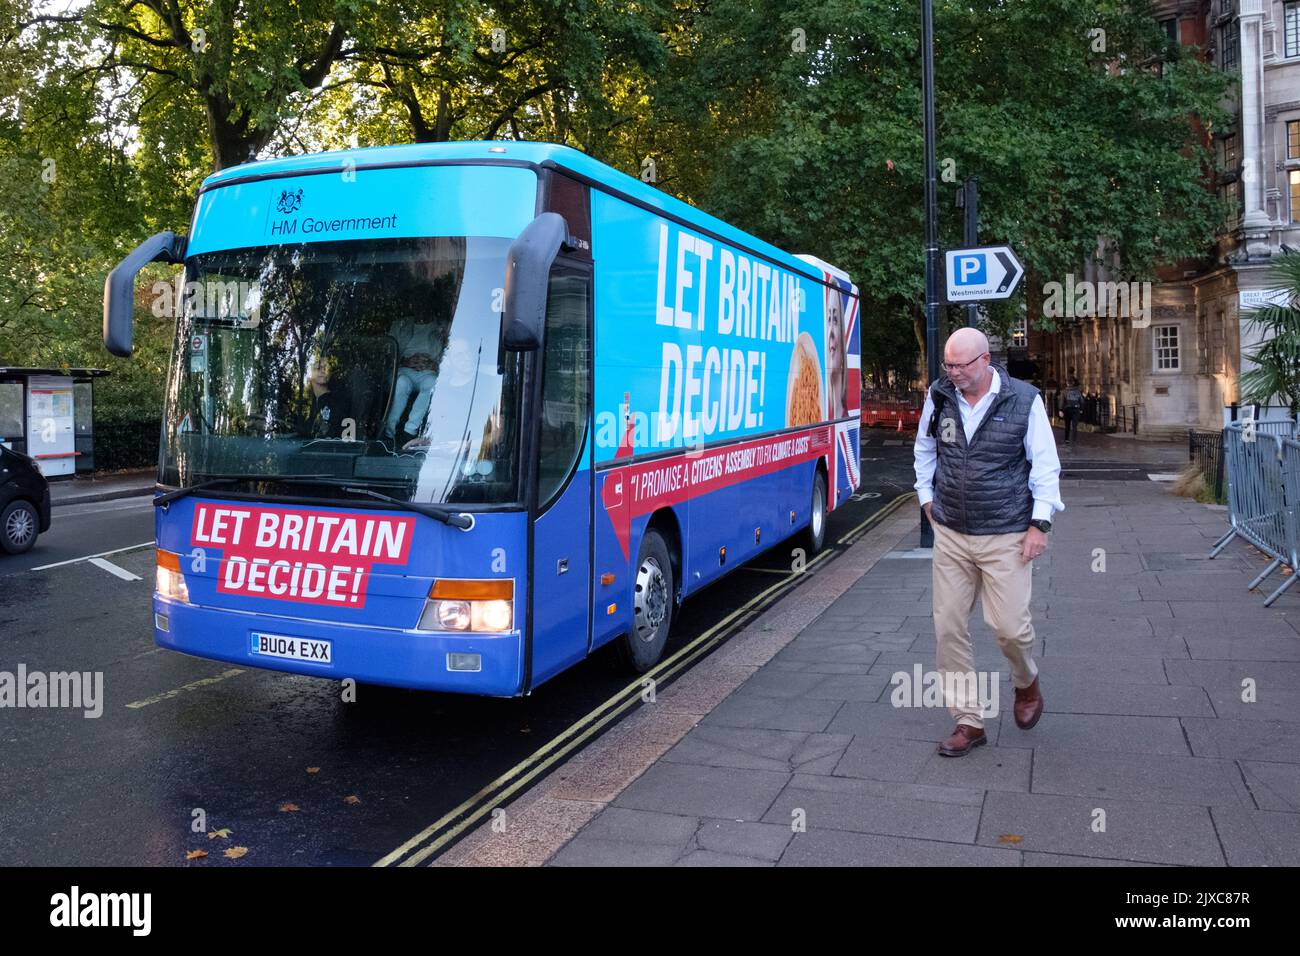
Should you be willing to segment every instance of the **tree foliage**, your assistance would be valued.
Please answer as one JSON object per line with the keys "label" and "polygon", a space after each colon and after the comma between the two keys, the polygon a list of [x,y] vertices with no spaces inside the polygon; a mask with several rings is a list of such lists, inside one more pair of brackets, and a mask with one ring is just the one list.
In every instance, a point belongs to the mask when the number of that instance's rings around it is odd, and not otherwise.
{"label": "tree foliage", "polygon": [[[84,4],[0,0],[0,362],[105,365],[115,372],[99,393],[109,407],[157,410],[171,326],[141,310],[136,362],[113,362],[98,343],[102,277],[123,254],[152,231],[186,229],[198,183],[213,169],[276,155],[397,142],[508,138],[565,142],[636,175],[653,170],[655,184],[789,250],[813,253],[850,271],[862,292],[864,374],[912,366],[924,285],[919,20],[916,5],[884,0],[435,0],[89,0]],[[1096,256],[1100,238],[1128,276],[1149,278],[1158,265],[1205,254],[1220,216],[1207,176],[1212,164],[1202,133],[1218,122],[1226,79],[1193,54],[1168,45],[1144,0],[936,1],[938,144],[943,245],[960,242],[960,216],[950,202],[961,178],[976,176],[981,190],[982,242],[1013,244],[1030,270],[1024,302],[1037,317],[1037,291]],[[994,313],[1004,326],[1021,301]]]}

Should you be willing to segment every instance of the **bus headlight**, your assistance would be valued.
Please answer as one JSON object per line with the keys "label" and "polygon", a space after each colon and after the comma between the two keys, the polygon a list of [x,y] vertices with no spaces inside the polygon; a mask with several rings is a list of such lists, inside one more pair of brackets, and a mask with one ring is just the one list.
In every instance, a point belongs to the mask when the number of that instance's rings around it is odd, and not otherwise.
{"label": "bus headlight", "polygon": [[161,597],[180,602],[189,603],[188,587],[180,568],[179,555],[159,549],[157,553],[156,568],[156,591]]}
{"label": "bus headlight", "polygon": [[443,630],[466,630],[470,628],[471,618],[470,602],[447,600],[428,601],[420,625],[422,629]]}
{"label": "bus headlight", "polygon": [[482,632],[497,632],[510,630],[513,625],[513,579],[437,579],[432,586],[418,625],[419,630],[432,630]]}
{"label": "bus headlight", "polygon": [[513,619],[511,602],[504,600],[492,600],[490,601],[477,601],[472,603],[472,614],[477,615],[477,619],[474,623],[473,630],[502,631],[510,629]]}

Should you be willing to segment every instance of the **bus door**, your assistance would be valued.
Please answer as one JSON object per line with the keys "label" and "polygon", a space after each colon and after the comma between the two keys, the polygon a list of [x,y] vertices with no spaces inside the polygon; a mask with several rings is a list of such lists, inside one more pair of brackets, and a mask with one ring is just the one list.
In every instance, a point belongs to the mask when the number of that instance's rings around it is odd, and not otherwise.
{"label": "bus door", "polygon": [[537,472],[537,516],[534,524],[531,615],[532,629],[532,687],[586,656],[589,647],[591,600],[592,449],[591,444],[591,265],[560,258],[552,271],[543,349]]}

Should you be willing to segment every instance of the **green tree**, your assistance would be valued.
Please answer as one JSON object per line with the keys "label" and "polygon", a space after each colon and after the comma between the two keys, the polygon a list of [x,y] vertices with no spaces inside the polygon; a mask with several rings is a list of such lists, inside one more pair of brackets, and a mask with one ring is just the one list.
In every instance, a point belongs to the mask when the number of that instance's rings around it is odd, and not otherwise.
{"label": "green tree", "polygon": [[[940,0],[935,4],[938,137],[942,245],[961,244],[960,220],[951,203],[960,180],[975,175],[981,184],[981,242],[1013,244],[1029,269],[1021,299],[1038,319],[1042,285],[1094,259],[1100,238],[1132,277],[1151,277],[1158,265],[1205,253],[1221,214],[1205,175],[1213,160],[1193,116],[1206,125],[1218,122],[1226,81],[1215,69],[1164,39],[1146,2],[1051,0],[1008,4],[997,0]],[[674,61],[654,103],[668,182],[700,204],[780,245],[812,252],[850,271],[862,292],[863,330],[910,315],[919,336],[923,293],[923,169],[918,6],[883,0],[712,0],[694,4],[690,29],[673,44]],[[1014,311],[998,311],[1004,326]]]}
{"label": "green tree", "polygon": [[98,390],[102,409],[156,415],[172,336],[171,322],[139,309],[136,358],[130,363],[113,362],[99,343],[103,276],[140,239],[162,229],[185,231],[198,184],[211,170],[273,155],[400,141],[505,137],[554,139],[598,152],[607,135],[644,108],[646,79],[664,59],[663,10],[654,2],[631,6],[607,0],[508,0],[502,3],[423,0],[139,0],[96,0],[56,12],[37,0],[0,0],[0,296],[0,362],[45,365],[110,365],[115,374]]}

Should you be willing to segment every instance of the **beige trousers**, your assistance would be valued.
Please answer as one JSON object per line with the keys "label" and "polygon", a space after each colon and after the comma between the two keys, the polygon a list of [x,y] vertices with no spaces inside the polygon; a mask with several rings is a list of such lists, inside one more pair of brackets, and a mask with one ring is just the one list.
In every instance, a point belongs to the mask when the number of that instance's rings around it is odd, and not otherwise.
{"label": "beige trousers", "polygon": [[1021,562],[1020,551],[1024,532],[988,535],[966,535],[932,521],[934,532],[933,565],[933,614],[937,645],[937,669],[944,682],[946,703],[955,722],[983,728],[982,706],[971,689],[977,687],[969,620],[977,598],[982,598],[984,621],[994,630],[1000,649],[1010,664],[1013,684],[1017,689],[1030,686],[1039,672],[1032,656],[1035,634],[1029,609],[1032,581],[1032,562]]}

